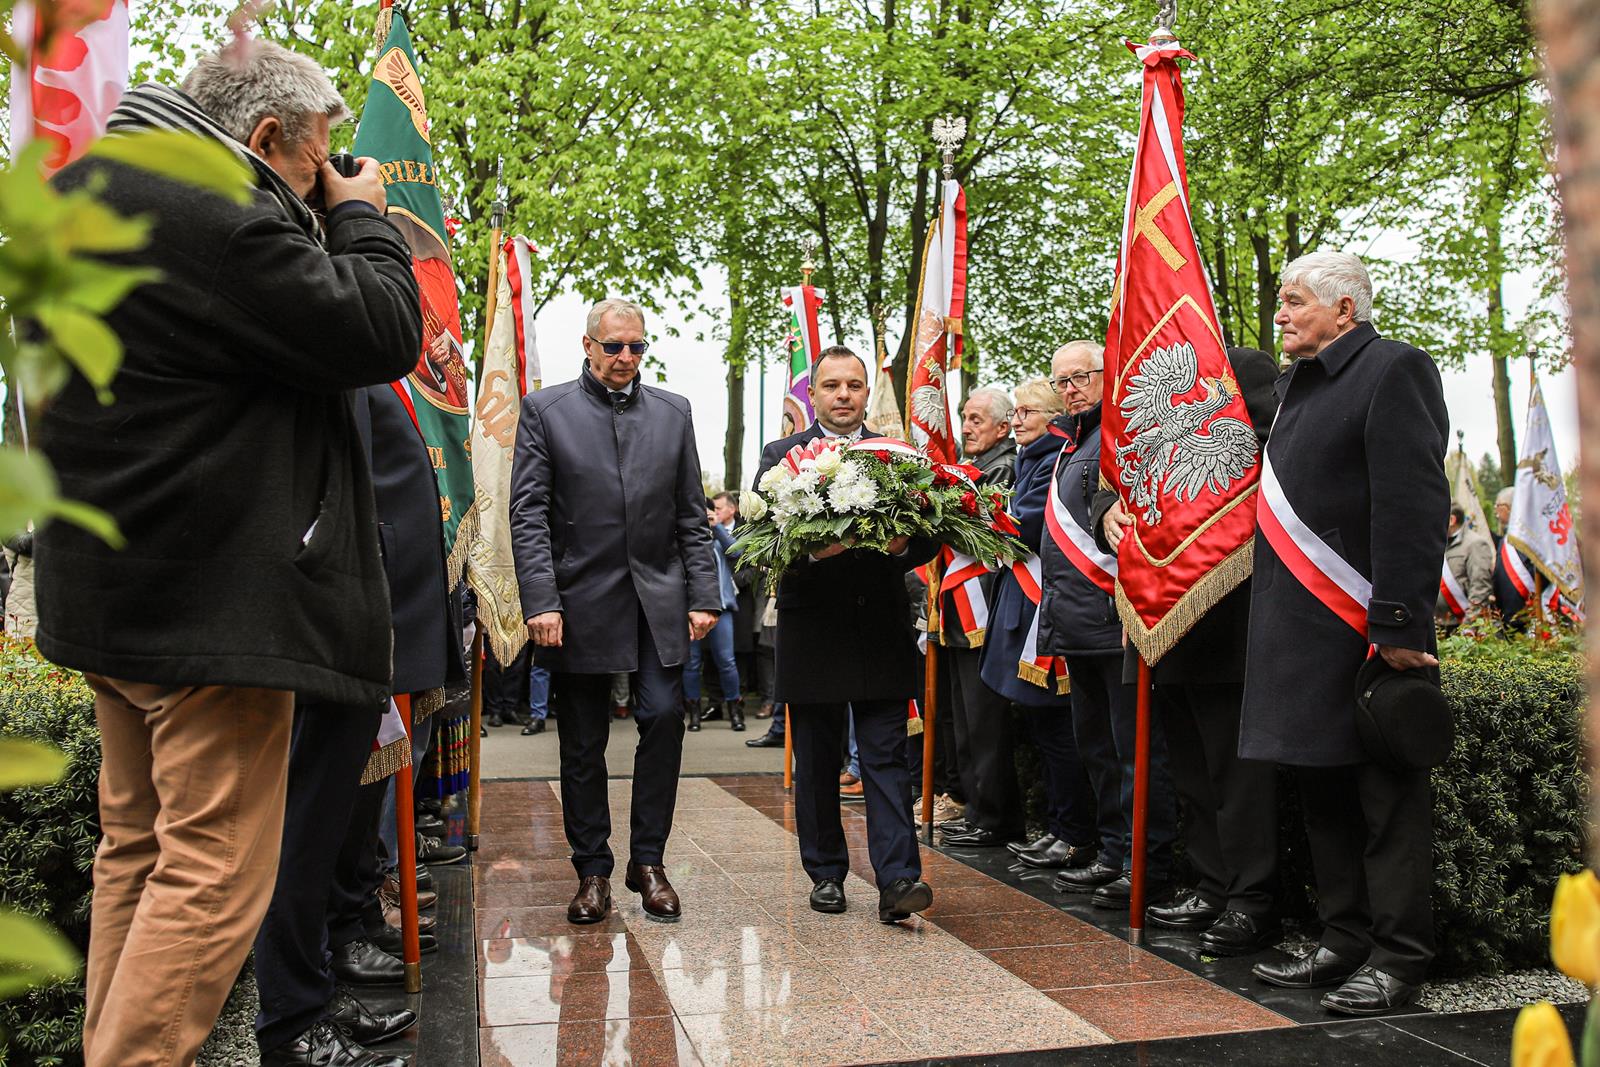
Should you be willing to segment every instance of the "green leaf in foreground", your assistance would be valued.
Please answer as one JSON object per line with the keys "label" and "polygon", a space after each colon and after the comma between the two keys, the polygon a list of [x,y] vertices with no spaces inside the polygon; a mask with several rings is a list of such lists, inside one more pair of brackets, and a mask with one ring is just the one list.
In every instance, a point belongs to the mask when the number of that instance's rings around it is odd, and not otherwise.
{"label": "green leaf in foreground", "polygon": [[10,737],[0,737],[0,789],[8,789],[48,785],[58,780],[66,768],[67,760],[60,750],[51,745],[35,741]]}
{"label": "green leaf in foreground", "polygon": [[70,977],[78,972],[81,961],[73,945],[48,924],[38,919],[11,911],[0,910],[0,999],[12,997],[32,987],[52,980]]}
{"label": "green leaf in foreground", "polygon": [[0,537],[8,537],[27,528],[30,522],[39,525],[50,518],[60,518],[82,527],[117,549],[125,543],[111,516],[83,503],[63,499],[59,494],[56,479],[43,457],[36,453],[30,454],[12,447],[0,447]]}
{"label": "green leaf in foreground", "polygon": [[104,137],[95,143],[89,154],[117,161],[220,194],[240,204],[248,204],[254,184],[253,176],[247,165],[219,142],[184,132],[163,130],[153,130],[136,133]]}

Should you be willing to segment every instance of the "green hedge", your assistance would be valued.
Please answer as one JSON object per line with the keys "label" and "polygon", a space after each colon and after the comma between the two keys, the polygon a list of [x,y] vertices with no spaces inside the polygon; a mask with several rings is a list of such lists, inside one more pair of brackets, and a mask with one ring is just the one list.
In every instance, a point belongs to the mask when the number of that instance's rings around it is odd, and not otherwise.
{"label": "green hedge", "polygon": [[[1443,977],[1548,965],[1548,910],[1557,875],[1583,867],[1588,796],[1582,729],[1585,700],[1582,662],[1574,634],[1554,640],[1451,638],[1441,648],[1443,688],[1455,714],[1456,740],[1450,759],[1434,772],[1434,909],[1440,954],[1432,974]],[[1315,898],[1308,851],[1293,775],[1279,775],[1281,914],[1292,920],[1315,927]],[[1037,753],[1026,742],[1026,721],[1015,712],[1019,780],[1032,785],[1027,802],[1031,826],[1043,825]]]}
{"label": "green hedge", "polygon": [[[87,947],[92,863],[98,840],[97,783],[100,756],[92,693],[79,676],[41,662],[31,647],[0,637],[0,733],[47,741],[68,753],[69,765],[63,780],[52,787],[0,792],[0,904],[49,920],[82,950]],[[84,1010],[82,978],[35,989],[19,998],[0,1002],[0,1067],[81,1063],[80,1041]]]}

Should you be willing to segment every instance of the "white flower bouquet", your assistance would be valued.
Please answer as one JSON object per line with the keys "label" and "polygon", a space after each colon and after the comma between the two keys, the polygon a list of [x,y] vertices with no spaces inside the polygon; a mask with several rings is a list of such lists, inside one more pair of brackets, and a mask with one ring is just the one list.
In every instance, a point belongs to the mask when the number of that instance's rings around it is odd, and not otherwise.
{"label": "white flower bouquet", "polygon": [[978,471],[973,467],[937,463],[905,443],[887,438],[868,438],[849,444],[823,438],[794,448],[762,477],[756,490],[742,494],[740,510],[746,522],[730,551],[742,564],[768,568],[769,588],[775,589],[784,572],[798,559],[834,543],[882,551],[898,537],[927,537],[978,559],[1009,561],[1017,557],[1016,527],[1005,511],[1007,491],[977,485]]}

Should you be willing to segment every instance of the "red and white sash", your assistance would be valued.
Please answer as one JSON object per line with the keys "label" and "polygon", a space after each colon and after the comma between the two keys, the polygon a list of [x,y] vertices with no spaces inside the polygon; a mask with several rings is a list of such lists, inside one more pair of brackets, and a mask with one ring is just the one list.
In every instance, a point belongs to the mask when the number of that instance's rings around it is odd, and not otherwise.
{"label": "red and white sash", "polygon": [[983,641],[989,617],[989,608],[982,584],[983,577],[990,573],[990,568],[974,557],[953,551],[947,547],[944,551],[945,569],[940,585],[940,594],[948,594],[961,630],[971,647],[978,647]]}
{"label": "red and white sash", "polygon": [[1467,597],[1460,583],[1451,570],[1448,559],[1443,564],[1440,591],[1447,607],[1458,620],[1462,619],[1466,616]]}
{"label": "red and white sash", "polygon": [[1368,636],[1367,613],[1372,596],[1372,583],[1307,527],[1291,507],[1274,472],[1269,453],[1264,453],[1260,480],[1261,494],[1258,509],[1258,523],[1260,531],[1293,576],[1317,599],[1364,638]]}
{"label": "red and white sash", "polygon": [[1507,539],[1502,538],[1500,552],[1503,565],[1509,580],[1520,597],[1525,601],[1532,597],[1535,583],[1520,555]]}
{"label": "red and white sash", "polygon": [[1064,448],[1058,455],[1049,485],[1045,522],[1054,542],[1073,566],[1109,596],[1114,596],[1117,571],[1117,557],[1099,551],[1091,533],[1080,525],[1067,508],[1058,491],[1057,476],[1061,462],[1070,452]]}
{"label": "red and white sash", "polygon": [[1041,688],[1050,689],[1052,672],[1055,676],[1054,690],[1058,694],[1066,694],[1069,688],[1065,657],[1041,655],[1038,650],[1038,635],[1040,626],[1042,593],[1042,563],[1038,555],[1030,553],[1026,560],[1013,561],[1012,572],[1023,592],[1035,606],[1034,616],[1025,640],[1018,666],[1018,678]]}

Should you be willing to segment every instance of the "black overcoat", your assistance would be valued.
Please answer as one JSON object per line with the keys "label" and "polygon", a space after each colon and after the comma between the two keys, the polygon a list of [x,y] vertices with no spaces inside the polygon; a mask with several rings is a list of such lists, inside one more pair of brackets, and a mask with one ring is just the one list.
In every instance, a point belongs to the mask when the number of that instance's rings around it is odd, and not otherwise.
{"label": "black overcoat", "polygon": [[115,402],[102,406],[88,382],[75,376],[47,409],[40,436],[66,496],[108,511],[127,541],[119,550],[66,522],[41,529],[36,548],[40,649],[56,663],[124,680],[179,686],[230,685],[290,690],[313,701],[367,705],[388,698],[391,674],[390,616],[370,479],[347,390],[398,379],[413,368],[421,345],[421,311],[409,250],[397,231],[369,206],[340,205],[324,249],[265,191],[243,206],[189,184],[93,156],[64,169],[55,180],[64,191],[101,181],[98,197],[119,215],[149,217],[155,225],[148,246],[116,260],[157,269],[160,279],[137,288],[105,317],[124,345],[124,361],[109,388]]}
{"label": "black overcoat", "polygon": [[[1008,435],[977,457],[970,458],[968,462],[980,471],[977,485],[1009,489],[1015,481],[1017,453],[1017,446],[1014,438]],[[980,633],[970,640],[964,631],[955,603],[955,590],[940,593],[940,632],[938,639],[942,646],[954,648],[981,648],[986,634]],[[997,572],[992,571],[980,579],[980,587],[986,604],[993,607]]]}
{"label": "black overcoat", "polygon": [[635,381],[632,393],[617,404],[585,365],[577,381],[530,393],[523,399],[514,452],[510,509],[513,550],[524,619],[549,611],[563,612],[563,646],[535,648],[535,663],[556,672],[608,673],[632,671],[638,668],[637,617],[642,607],[663,666],[685,664],[689,652],[688,611],[721,612],[722,605],[689,402],[682,396]]}
{"label": "black overcoat", "polygon": [[466,680],[462,647],[461,597],[448,586],[443,540],[439,488],[429,451],[394,387],[381,384],[356,393],[356,420],[371,466],[385,572],[388,579],[394,637],[392,691],[406,695]]}
{"label": "black overcoat", "polygon": [[[1041,558],[1042,590],[1038,651],[1062,656],[1099,655],[1122,652],[1122,628],[1114,600],[1072,564],[1048,530],[1043,530],[1038,551]],[[1102,444],[1101,405],[1096,404],[1078,415],[1061,417],[1070,434],[1058,462],[1053,460],[1057,491],[1071,518],[1087,529],[1095,491],[1100,481],[1100,456]]]}
{"label": "black overcoat", "polygon": [[[917,647],[904,573],[931,560],[939,550],[935,541],[913,538],[903,556],[893,557],[881,552],[854,548],[820,561],[800,560],[782,577],[777,594],[777,623],[775,639],[776,702],[800,704],[877,700],[910,700],[921,694],[923,659]],[[825,435],[816,424],[806,430],[765,445],[754,484],[793,447]]]}
{"label": "black overcoat", "polygon": [[[1422,350],[1380,337],[1369,323],[1342,335],[1314,358],[1298,360],[1278,382],[1281,402],[1267,451],[1288,503],[1309,528],[1373,584],[1367,619],[1371,643],[1433,652],[1436,648],[1433,614],[1442,567],[1450,496],[1443,466],[1449,422],[1438,368]],[[1316,599],[1288,570],[1258,529],[1254,543],[1254,570],[1240,744],[1241,757],[1308,766],[1336,766],[1365,760],[1355,725],[1354,681],[1369,642]]]}

